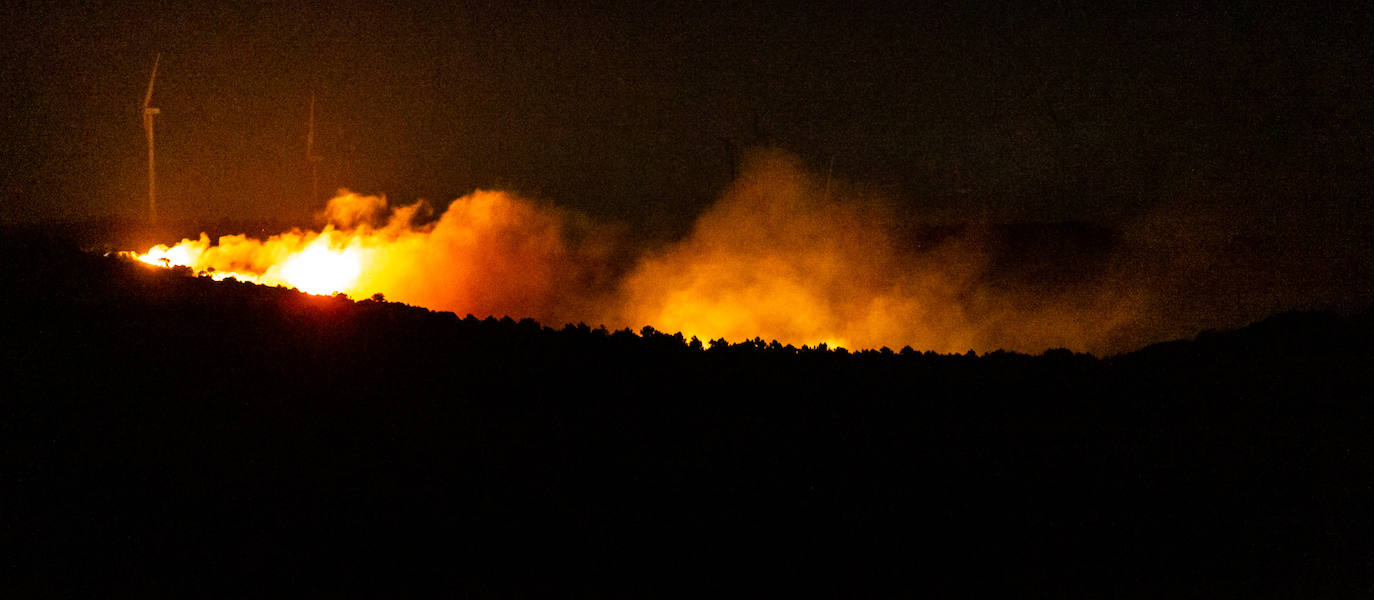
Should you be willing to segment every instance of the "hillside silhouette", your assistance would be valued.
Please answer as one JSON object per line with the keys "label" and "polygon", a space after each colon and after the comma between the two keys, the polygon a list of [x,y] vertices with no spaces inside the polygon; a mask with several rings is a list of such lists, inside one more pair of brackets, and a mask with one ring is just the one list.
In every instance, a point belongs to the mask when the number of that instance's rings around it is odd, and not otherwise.
{"label": "hillside silhouette", "polygon": [[162,594],[256,595],[286,589],[308,592],[390,592],[432,587],[480,596],[534,593],[625,595],[774,593],[791,589],[836,596],[870,589],[900,595],[1005,591],[1034,596],[1353,597],[1374,591],[1374,314],[1285,313],[1236,331],[1214,332],[1106,358],[1064,351],[939,355],[905,348],[856,351],[786,346],[761,339],[730,343],[657,332],[452,315],[375,299],[359,301],[202,277],[95,254],[38,235],[3,239],[3,397],[5,584],[16,596]]}

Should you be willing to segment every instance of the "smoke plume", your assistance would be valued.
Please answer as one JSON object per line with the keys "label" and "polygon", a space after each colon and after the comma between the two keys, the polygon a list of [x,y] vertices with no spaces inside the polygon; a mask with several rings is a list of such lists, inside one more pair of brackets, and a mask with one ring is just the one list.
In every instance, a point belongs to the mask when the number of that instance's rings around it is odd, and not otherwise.
{"label": "smoke plume", "polygon": [[272,285],[286,285],[314,293],[342,292],[359,299],[380,293],[390,300],[463,314],[529,317],[550,323],[576,319],[588,303],[584,261],[591,265],[595,243],[580,244],[581,250],[571,250],[565,236],[568,220],[555,211],[501,192],[478,191],[453,201],[435,221],[423,222],[429,207],[421,203],[389,209],[384,198],[341,192],[321,214],[329,223],[319,232],[295,230],[258,241],[242,235],[222,236],[215,245],[204,235],[171,248],[158,246],[142,257],[145,262],[184,265],[199,271]]}
{"label": "smoke plume", "polygon": [[890,202],[808,174],[795,157],[772,150],[755,155],[723,198],[699,219],[691,236],[666,250],[643,258],[621,285],[621,320],[708,339],[754,339],[797,345],[824,343],[856,348],[911,347],[945,352],[997,349],[1040,351],[1053,346],[1096,351],[1109,346],[1117,329],[1134,317],[1140,303],[1134,292],[1110,286],[1111,270],[1105,263],[1092,272],[1075,272],[1072,280],[1025,280],[1019,272],[999,273],[998,239],[988,228],[966,227],[936,240],[915,239],[900,226],[920,216],[899,214]]}
{"label": "smoke plume", "polygon": [[577,322],[636,330],[645,326],[703,340],[760,340],[795,345],[985,352],[1000,349],[1036,353],[1056,347],[1107,355],[1213,328],[1238,326],[1285,308],[1324,308],[1322,298],[1335,298],[1345,310],[1370,300],[1369,286],[1341,286],[1342,279],[1374,280],[1357,243],[1329,241],[1316,262],[1277,243],[1235,232],[1218,235],[1217,219],[1190,219],[1178,211],[1162,213],[1121,230],[1078,223],[1022,225],[976,223],[935,226],[860,187],[812,175],[793,155],[777,150],[755,152],[717,202],[699,216],[689,236],[637,255],[614,228],[578,214],[497,191],[478,191],[453,201],[435,219],[425,203],[390,208],[384,198],[340,192],[320,215],[327,224],[319,232],[295,230],[262,240],[226,235],[213,245],[206,236],[139,255],[145,262],[186,265],[200,272],[323,293],[343,292],[360,299],[379,293],[392,300],[463,315],[529,317],[551,326]]}

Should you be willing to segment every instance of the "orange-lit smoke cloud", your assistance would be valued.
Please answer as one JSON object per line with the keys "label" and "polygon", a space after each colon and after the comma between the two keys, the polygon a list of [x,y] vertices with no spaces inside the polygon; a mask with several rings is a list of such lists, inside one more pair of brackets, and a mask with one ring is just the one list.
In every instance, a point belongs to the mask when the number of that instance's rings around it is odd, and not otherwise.
{"label": "orange-lit smoke cloud", "polygon": [[1003,349],[1037,352],[1054,347],[1093,351],[1111,350],[1119,329],[1134,319],[1140,300],[1107,269],[1064,285],[1002,277],[994,270],[995,248],[986,234],[974,227],[927,247],[920,247],[897,227],[898,219],[913,220],[914,215],[896,215],[889,204],[806,173],[795,158],[777,151],[756,155],[740,177],[713,208],[700,217],[691,236],[665,250],[645,257],[621,285],[619,322],[648,324],[660,330],[708,339],[746,340],[758,337],[796,345],[824,343],[852,348],[910,347],[946,352]]}
{"label": "orange-lit smoke cloud", "polygon": [[189,266],[197,272],[362,299],[381,292],[389,300],[465,315],[530,317],[552,326],[579,322],[637,329],[645,325],[705,341],[723,338],[735,343],[756,338],[799,346],[823,343],[854,349],[883,347],[956,352],[1004,349],[1037,353],[1054,346],[1103,353],[1140,341],[1122,335],[1137,318],[1141,295],[1108,262],[1074,278],[1023,276],[1024,267],[999,273],[1005,254],[990,231],[973,227],[934,241],[913,240],[898,224],[919,221],[919,215],[898,215],[887,202],[807,173],[795,157],[776,151],[756,154],[720,200],[700,217],[688,238],[640,257],[631,272],[622,276],[612,235],[566,213],[501,192],[478,191],[453,201],[436,220],[428,220],[423,203],[389,209],[384,198],[344,193],[330,201],[323,215],[328,224],[319,232],[295,230],[262,240],[226,235],[213,245],[205,235],[169,248],[160,246],[139,257],[146,262]]}
{"label": "orange-lit smoke cloud", "polygon": [[[1343,241],[1316,253],[1291,252],[1293,245],[1259,243],[1238,235],[1216,238],[1216,226],[1190,226],[1177,209],[1160,213],[1159,225],[1117,230],[1029,225],[1030,242],[1009,225],[961,225],[924,230],[922,215],[905,213],[880,197],[806,171],[797,158],[778,150],[755,153],[723,196],[699,217],[688,237],[634,258],[611,226],[592,224],[585,217],[501,192],[478,191],[453,201],[435,220],[422,203],[390,209],[384,198],[343,193],[328,203],[321,232],[295,230],[261,240],[225,235],[214,244],[205,236],[138,255],[144,262],[190,266],[196,272],[361,299],[381,292],[387,299],[462,315],[528,317],[554,327],[569,323],[655,329],[701,339],[778,341],[782,344],[929,350],[949,352],[1008,350],[1037,353],[1056,346],[1103,355],[1132,350],[1152,342],[1190,336],[1205,328],[1236,327],[1286,307],[1317,307],[1345,277],[1368,282],[1370,271],[1358,262],[1360,245],[1341,255]],[[1345,300],[1346,306],[1367,302],[1368,293]],[[1312,255],[1348,258],[1324,262],[1301,258]]]}
{"label": "orange-lit smoke cloud", "polygon": [[585,306],[583,262],[589,257],[585,250],[571,251],[565,239],[566,220],[556,212],[501,192],[478,191],[453,201],[436,221],[420,223],[426,207],[421,203],[389,210],[383,198],[344,193],[330,201],[323,215],[329,224],[319,232],[294,230],[259,241],[239,235],[221,237],[215,245],[206,236],[171,247],[156,247],[140,257],[147,262],[189,266],[196,271],[272,285],[284,285],[315,293],[344,293],[359,300],[380,292],[389,300],[462,314],[530,317],[554,324],[571,318]]}

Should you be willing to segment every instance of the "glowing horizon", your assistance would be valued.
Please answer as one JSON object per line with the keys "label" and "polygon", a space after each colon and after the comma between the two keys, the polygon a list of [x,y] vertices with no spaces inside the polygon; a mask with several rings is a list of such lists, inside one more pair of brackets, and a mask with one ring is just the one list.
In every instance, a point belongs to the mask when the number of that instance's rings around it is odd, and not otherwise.
{"label": "glowing horizon", "polygon": [[799,347],[820,345],[853,349],[912,348],[961,353],[970,349],[1040,351],[1057,346],[1092,351],[1110,342],[1114,331],[1135,317],[1141,296],[1108,280],[1077,287],[1072,307],[1042,300],[1031,291],[1001,289],[987,282],[990,260],[984,242],[963,235],[917,253],[894,242],[893,217],[885,203],[812,176],[790,154],[775,153],[759,156],[682,240],[635,257],[627,268],[611,265],[615,240],[584,220],[501,191],[479,190],[450,202],[436,220],[420,222],[421,203],[391,208],[383,197],[340,192],[324,209],[325,226],[319,231],[295,229],[259,240],[231,234],[212,242],[207,235],[131,254],[147,264],[186,267],[211,277],[285,286],[316,294],[339,294],[361,301],[379,293],[393,301],[452,313],[530,318],[545,323],[588,323],[635,330],[644,326],[702,340],[766,340]]}

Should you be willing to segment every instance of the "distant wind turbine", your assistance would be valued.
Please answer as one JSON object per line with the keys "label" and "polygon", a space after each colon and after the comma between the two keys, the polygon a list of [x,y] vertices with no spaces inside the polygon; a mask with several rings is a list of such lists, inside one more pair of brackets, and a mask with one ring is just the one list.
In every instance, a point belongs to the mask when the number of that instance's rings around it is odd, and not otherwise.
{"label": "distant wind turbine", "polygon": [[313,148],[314,132],[315,100],[315,96],[312,90],[311,98],[307,139],[307,150],[306,157],[311,167],[311,184],[310,205],[313,206],[318,199],[318,165],[322,158],[314,153]]}
{"label": "distant wind turbine", "polygon": [[150,221],[157,221],[154,146],[154,135],[153,118],[160,112],[158,108],[150,106],[151,98],[160,57],[159,52],[155,62],[142,106],[142,121],[146,134],[148,145],[148,152],[149,168],[148,172],[149,182],[149,215]]}

